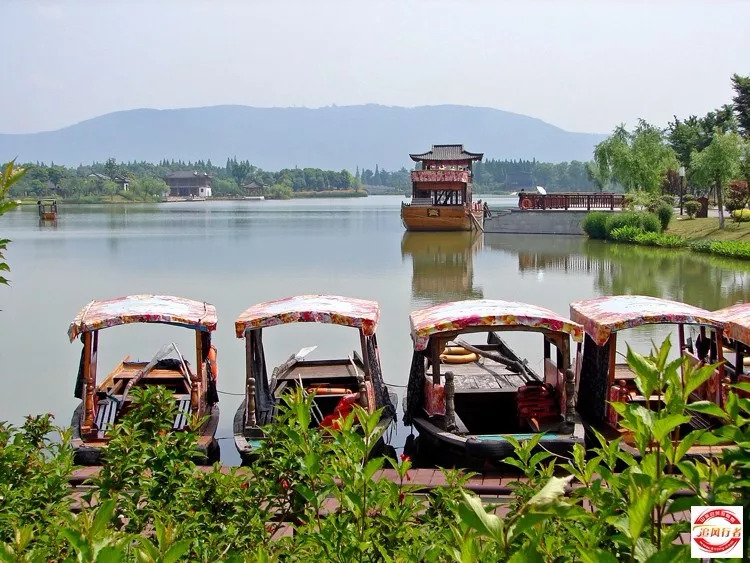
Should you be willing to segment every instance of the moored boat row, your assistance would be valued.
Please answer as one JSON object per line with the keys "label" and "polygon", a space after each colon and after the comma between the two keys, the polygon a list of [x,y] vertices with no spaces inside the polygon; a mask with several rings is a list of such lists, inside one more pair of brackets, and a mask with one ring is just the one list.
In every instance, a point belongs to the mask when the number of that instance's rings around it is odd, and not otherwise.
{"label": "moored boat row", "polygon": [[[404,405],[404,422],[418,430],[420,446],[440,453],[440,464],[461,466],[498,462],[513,452],[513,442],[540,434],[540,447],[566,456],[576,444],[589,444],[595,430],[608,438],[623,437],[621,447],[635,453],[632,436],[622,428],[612,401],[631,402],[659,410],[663,397],[640,397],[631,368],[617,361],[617,333],[647,324],[675,325],[678,332],[679,353],[691,364],[719,363],[717,371],[691,393],[692,400],[707,400],[723,407],[731,383],[750,380],[744,371],[750,352],[750,303],[713,312],[670,300],[640,296],[612,296],[572,302],[569,319],[544,308],[519,302],[486,299],[451,302],[415,311],[410,315],[413,355]],[[97,465],[105,453],[111,429],[132,406],[131,388],[163,385],[172,391],[178,408],[173,430],[186,430],[193,420],[204,420],[198,431],[198,449],[208,463],[216,459],[215,431],[218,425],[217,352],[210,339],[217,326],[216,309],[208,303],[172,296],[137,295],[90,303],[73,319],[68,332],[71,342],[79,337],[83,345],[75,395],[82,400],[72,418],[74,457],[78,464]],[[384,430],[397,419],[392,397],[383,377],[376,331],[380,315],[377,302],[331,295],[304,295],[252,305],[235,320],[236,337],[245,341],[245,396],[234,418],[234,439],[243,462],[250,465],[264,441],[263,426],[275,423],[278,406],[285,395],[295,390],[313,396],[312,426],[330,429],[357,404],[369,412],[382,409],[380,425]],[[149,362],[135,362],[126,357],[100,382],[96,382],[100,330],[127,323],[161,323],[195,331],[195,366],[172,343],[160,349]],[[331,360],[307,360],[314,347],[301,349],[267,374],[263,335],[269,327],[300,322],[330,324],[357,330],[360,349]],[[539,339],[542,360],[537,364],[519,356],[506,339],[520,332]],[[696,413],[685,429],[709,427],[717,421]],[[693,446],[688,455],[708,455],[722,449]],[[695,340],[685,335],[688,327],[698,332]],[[483,335],[483,342],[469,341],[477,333]]]}

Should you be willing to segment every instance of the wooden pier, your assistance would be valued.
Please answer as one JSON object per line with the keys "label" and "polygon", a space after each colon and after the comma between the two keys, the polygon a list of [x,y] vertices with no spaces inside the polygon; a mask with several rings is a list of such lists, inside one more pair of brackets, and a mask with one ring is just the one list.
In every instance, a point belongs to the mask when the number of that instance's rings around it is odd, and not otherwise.
{"label": "wooden pier", "polygon": [[545,194],[536,193],[518,192],[519,208],[523,210],[585,210],[589,211],[593,209],[609,210],[620,209],[624,206],[625,195],[621,194],[598,192],[561,192]]}

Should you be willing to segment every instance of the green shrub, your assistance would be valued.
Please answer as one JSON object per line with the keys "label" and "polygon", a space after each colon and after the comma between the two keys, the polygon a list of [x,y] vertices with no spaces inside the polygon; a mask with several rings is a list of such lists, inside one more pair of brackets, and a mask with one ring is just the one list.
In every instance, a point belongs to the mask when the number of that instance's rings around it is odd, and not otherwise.
{"label": "green shrub", "polygon": [[664,231],[668,228],[674,213],[673,207],[671,205],[661,204],[656,208],[656,214],[660,222],[661,226],[661,230]]}
{"label": "green shrub", "polygon": [[687,243],[685,239],[677,235],[663,233],[643,232],[635,237],[634,242],[641,245],[648,246],[655,246],[667,248],[680,248],[686,246]]}
{"label": "green shrub", "polygon": [[592,239],[606,239],[606,223],[610,213],[602,212],[591,212],[587,214],[582,223],[582,227],[585,233]]}
{"label": "green shrub", "polygon": [[686,201],[684,205],[685,211],[690,219],[694,218],[697,214],[701,207],[700,203],[692,199]]}
{"label": "green shrub", "polygon": [[612,213],[608,215],[605,225],[605,238],[611,239],[611,232],[615,229],[627,226],[639,227],[642,231],[649,232],[660,232],[661,226],[659,219],[654,214],[645,212],[622,212],[620,213]]}
{"label": "green shrub", "polygon": [[642,228],[631,225],[627,225],[613,229],[610,233],[609,239],[616,242],[625,243],[631,243],[635,242],[638,235],[645,234]]}
{"label": "green shrub", "polygon": [[750,209],[738,209],[731,212],[732,219],[736,222],[740,223],[743,222],[750,222]]}
{"label": "green shrub", "polygon": [[683,202],[685,203],[691,201],[695,201],[695,199],[696,199],[694,194],[684,194],[683,197]]}
{"label": "green shrub", "polygon": [[714,254],[732,258],[745,259],[750,259],[750,242],[736,241],[695,241],[690,244],[690,248],[697,252]]}

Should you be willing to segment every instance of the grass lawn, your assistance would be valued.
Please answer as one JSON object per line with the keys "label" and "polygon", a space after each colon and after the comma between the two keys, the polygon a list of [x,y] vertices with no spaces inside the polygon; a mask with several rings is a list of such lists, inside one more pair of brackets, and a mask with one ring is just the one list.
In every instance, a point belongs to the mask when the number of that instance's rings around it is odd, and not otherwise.
{"label": "grass lawn", "polygon": [[715,217],[690,219],[686,217],[682,218],[678,216],[673,219],[667,232],[670,234],[678,235],[688,240],[708,240],[739,241],[750,242],[750,222],[737,223],[729,218],[725,218],[725,227],[723,230],[719,229],[719,219]]}

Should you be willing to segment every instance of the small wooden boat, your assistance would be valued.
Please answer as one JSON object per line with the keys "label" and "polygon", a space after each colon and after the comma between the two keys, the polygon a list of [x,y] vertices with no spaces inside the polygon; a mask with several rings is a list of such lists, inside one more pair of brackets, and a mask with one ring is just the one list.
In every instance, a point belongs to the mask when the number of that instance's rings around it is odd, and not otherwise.
{"label": "small wooden boat", "polygon": [[[370,412],[384,408],[380,423],[385,430],[395,418],[395,411],[386,386],[383,381],[376,332],[380,312],[377,302],[330,295],[303,295],[257,304],[244,311],[235,322],[236,337],[245,339],[246,359],[246,387],[245,398],[236,413],[234,420],[235,443],[244,464],[250,464],[255,457],[264,437],[262,426],[275,423],[277,407],[283,395],[296,388],[302,388],[307,393],[314,394],[313,425],[323,427],[331,424],[353,404],[357,403]],[[324,323],[356,328],[359,334],[360,350],[347,357],[329,360],[308,360],[304,359],[315,347],[302,349],[273,370],[270,380],[267,373],[263,340],[263,328],[298,322]]]}
{"label": "small wooden boat", "polygon": [[[658,410],[662,405],[658,396],[643,397],[635,385],[635,375],[626,362],[617,360],[617,332],[644,325],[657,324],[676,325],[678,330],[678,350],[694,365],[723,362],[722,337],[723,321],[707,310],[671,300],[645,296],[622,295],[601,297],[573,302],[570,306],[571,319],[584,326],[585,336],[582,364],[580,372],[577,407],[587,428],[593,427],[610,440],[623,435],[622,448],[635,456],[637,452],[630,433],[619,426],[619,416],[609,402],[633,402]],[[724,381],[724,369],[721,365],[714,375],[692,394],[691,400],[708,400],[722,406],[728,390],[728,382]],[[708,418],[694,414],[689,425],[680,429],[682,435],[692,429],[710,427],[714,422]],[[704,455],[721,449],[716,447],[711,450],[705,446],[692,446],[687,455]],[[689,325],[697,326],[699,331],[696,341],[685,339],[685,327]],[[599,445],[594,439],[591,444]]]}
{"label": "small wooden boat", "polygon": [[410,231],[484,231],[484,219],[488,211],[486,205],[472,200],[472,186],[473,182],[472,163],[483,159],[483,154],[465,151],[463,145],[433,145],[429,152],[410,155],[411,159],[422,164],[420,170],[411,171],[412,189],[412,198],[410,203],[402,203],[401,216],[405,228]]}
{"label": "small wooden boat", "polygon": [[38,212],[40,221],[56,220],[57,218],[58,207],[55,199],[42,199],[37,201],[38,208]]}
{"label": "small wooden boat", "polygon": [[[746,373],[750,367],[750,303],[741,303],[713,312],[714,316],[725,323],[724,330],[724,335],[728,349],[724,351],[726,363],[725,367],[732,383],[750,383],[750,373]],[[743,397],[750,397],[750,393],[739,391],[739,395]]]}
{"label": "small wooden boat", "polygon": [[[547,449],[560,454],[569,453],[575,443],[583,444],[584,432],[574,406],[575,374],[570,363],[570,338],[577,342],[582,340],[582,327],[546,309],[522,303],[497,300],[469,300],[441,304],[411,313],[410,320],[414,352],[405,405],[404,423],[418,428],[420,447],[424,442],[442,457],[446,465],[479,465],[487,461],[496,462],[514,453],[514,447],[508,439],[526,440],[535,433],[543,433],[540,444]],[[544,373],[538,374],[503,341],[498,333],[503,331],[525,331],[541,334],[544,354]],[[473,345],[459,339],[460,334],[487,332],[486,344]]]}
{"label": "small wooden boat", "polygon": [[[80,336],[83,346],[75,394],[82,401],[73,414],[72,422],[74,457],[76,463],[84,465],[98,465],[106,451],[109,430],[131,407],[130,388],[154,385],[165,386],[173,392],[178,405],[178,413],[174,422],[174,430],[183,430],[189,426],[192,415],[208,416],[207,422],[200,428],[197,449],[210,463],[218,455],[218,449],[214,437],[219,417],[219,410],[216,383],[215,347],[211,346],[211,333],[216,329],[217,317],[214,306],[206,303],[178,297],[157,295],[134,295],[103,301],[92,301],[81,310],[70,325],[68,332],[71,343]],[[150,362],[131,361],[127,355],[102,382],[97,383],[97,362],[99,346],[99,333],[102,329],[129,323],[161,323],[179,326],[195,331],[195,369],[173,343],[162,348]]]}

